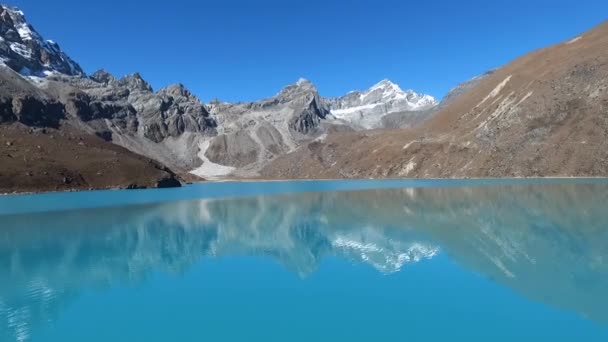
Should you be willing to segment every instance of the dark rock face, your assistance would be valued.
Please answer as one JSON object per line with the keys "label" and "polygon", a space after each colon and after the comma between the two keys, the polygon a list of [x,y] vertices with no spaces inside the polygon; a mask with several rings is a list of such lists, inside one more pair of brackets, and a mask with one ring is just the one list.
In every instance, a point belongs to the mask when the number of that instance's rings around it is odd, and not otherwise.
{"label": "dark rock face", "polygon": [[61,120],[65,118],[65,110],[63,104],[50,100],[41,99],[31,95],[25,95],[16,97],[4,97],[0,98],[0,123],[20,122],[28,126],[39,127],[50,127],[55,128],[59,127]]}
{"label": "dark rock face", "polygon": [[104,131],[100,132],[97,132],[96,135],[101,138],[105,141],[112,141],[113,137],[112,136],[112,132],[108,131]]}
{"label": "dark rock face", "polygon": [[290,120],[289,125],[290,129],[298,132],[304,134],[308,134],[317,129],[322,119],[325,119],[328,114],[329,114],[329,110],[323,105],[319,105],[319,101],[318,94],[313,94],[312,98],[308,106],[298,113]]}
{"label": "dark rock face", "polygon": [[142,78],[142,77],[139,73],[135,73],[124,77],[116,81],[108,83],[109,85],[117,87],[121,87],[126,88],[130,90],[135,91],[152,92],[153,90],[150,84]]}
{"label": "dark rock face", "polygon": [[6,64],[13,69],[25,75],[37,75],[53,71],[68,75],[85,75],[80,66],[67,56],[55,42],[51,41],[45,41],[26,21],[22,12],[18,10],[4,5],[0,5],[0,35],[3,39],[0,42],[0,56],[4,58]]}
{"label": "dark rock face", "polygon": [[[109,101],[95,100],[85,93],[78,92],[73,94],[67,102],[68,111],[76,116],[85,122],[101,119],[134,120],[136,121],[136,111],[132,106],[126,103],[113,102]],[[120,127],[127,127],[124,124]]]}
{"label": "dark rock face", "polygon": [[[67,111],[74,117],[78,118],[97,130],[104,131],[114,127],[120,128],[122,133],[135,136],[140,135],[154,143],[160,143],[169,137],[178,137],[187,132],[214,135],[217,124],[206,109],[202,102],[181,84],[174,85],[164,88],[157,92],[153,92],[151,86],[138,73],[118,79],[106,71],[101,70],[96,72],[88,78],[67,78],[63,77],[55,78],[49,86],[66,102]],[[112,127],[106,126],[108,121]]]}
{"label": "dark rock face", "polygon": [[5,122],[12,122],[17,120],[17,119],[13,113],[12,108],[12,100],[9,98],[2,97],[4,98],[0,98],[0,123]]}
{"label": "dark rock face", "polygon": [[156,187],[159,188],[168,188],[181,187],[181,184],[179,180],[173,175],[158,181]]}
{"label": "dark rock face", "polygon": [[64,117],[64,108],[63,104],[54,101],[46,102],[40,100],[33,97],[26,96],[26,97],[13,99],[12,104],[13,113],[18,121],[29,126],[46,127],[51,127],[55,128],[59,127],[60,122]]}
{"label": "dark rock face", "polygon": [[201,102],[195,97],[173,96],[161,91],[157,93],[150,93],[139,96],[131,96],[129,97],[137,111],[139,117],[143,126],[143,133],[145,137],[155,142],[160,142],[169,137],[177,137],[186,132],[214,134],[217,124],[213,118],[212,119]]}
{"label": "dark rock face", "polygon": [[116,78],[107,71],[102,69],[101,69],[90,75],[91,79],[97,82],[105,84],[108,84],[116,81]]}

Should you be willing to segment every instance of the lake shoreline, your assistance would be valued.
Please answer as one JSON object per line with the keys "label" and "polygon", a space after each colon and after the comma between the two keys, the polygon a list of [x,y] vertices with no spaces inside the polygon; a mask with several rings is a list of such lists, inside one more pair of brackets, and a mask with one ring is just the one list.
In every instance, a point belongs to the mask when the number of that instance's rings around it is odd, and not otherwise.
{"label": "lake shoreline", "polygon": [[287,179],[243,178],[208,179],[206,180],[185,182],[179,186],[157,187],[140,187],[122,186],[67,188],[69,189],[53,190],[25,191],[0,192],[0,196],[23,195],[49,194],[58,193],[69,193],[99,191],[143,190],[148,190],[164,188],[177,188],[193,184],[235,183],[266,183],[289,182],[320,182],[343,181],[446,181],[450,180],[459,181],[472,181],[479,180],[483,181],[502,180],[506,181],[513,180],[583,180],[606,179],[607,177],[570,177],[564,176],[562,177],[530,177],[478,178],[467,177],[465,178],[359,178],[354,178],[334,179],[330,178],[308,179]]}

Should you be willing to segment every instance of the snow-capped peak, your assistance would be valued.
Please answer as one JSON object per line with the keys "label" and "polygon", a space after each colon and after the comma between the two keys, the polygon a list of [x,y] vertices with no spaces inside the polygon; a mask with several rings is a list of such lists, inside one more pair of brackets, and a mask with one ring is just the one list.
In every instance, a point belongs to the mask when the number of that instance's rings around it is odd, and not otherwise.
{"label": "snow-capped peak", "polygon": [[[338,236],[332,243],[333,247],[354,258],[370,264],[382,273],[394,273],[400,271],[405,265],[417,263],[424,260],[429,260],[439,254],[439,247],[418,242],[404,243],[392,241],[385,241],[381,240],[376,243],[364,240],[362,242],[359,237]],[[373,236],[382,239],[382,237]]]}
{"label": "snow-capped peak", "polygon": [[382,117],[391,113],[413,111],[421,111],[435,106],[437,102],[432,96],[418,93],[412,90],[403,91],[400,86],[388,79],[384,79],[365,91],[352,91],[342,97],[327,99],[334,117],[357,124],[363,128],[376,128],[380,125]]}
{"label": "snow-capped peak", "polygon": [[10,17],[18,34],[23,41],[32,40],[42,40],[39,34],[26,22],[24,14],[21,10],[7,6],[2,5],[6,10]]}
{"label": "snow-capped peak", "polygon": [[377,89],[390,90],[397,92],[402,92],[401,88],[399,86],[388,79],[383,79],[383,80],[377,83],[368,90],[372,91]]}
{"label": "snow-capped peak", "polygon": [[297,82],[295,83],[299,86],[301,86],[312,83],[308,80],[304,78],[299,78]]}
{"label": "snow-capped peak", "polygon": [[58,44],[50,40],[46,41],[26,20],[23,12],[16,8],[5,5],[0,5],[0,61],[12,69],[25,75],[35,75],[44,76],[55,72],[68,75],[85,75],[80,66],[67,56],[60,48]]}
{"label": "snow-capped peak", "polygon": [[395,83],[387,79],[384,79],[373,86],[365,92],[361,93],[362,99],[366,98],[369,96],[373,96],[376,102],[385,102],[395,100],[405,100],[412,108],[408,110],[417,110],[420,108],[431,106],[436,104],[436,100],[431,96],[417,93],[410,89],[404,91]]}

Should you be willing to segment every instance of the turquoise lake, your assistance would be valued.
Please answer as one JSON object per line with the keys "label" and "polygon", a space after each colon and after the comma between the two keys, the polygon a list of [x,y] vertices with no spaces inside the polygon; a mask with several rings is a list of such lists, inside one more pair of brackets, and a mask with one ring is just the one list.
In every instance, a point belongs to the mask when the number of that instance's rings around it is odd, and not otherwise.
{"label": "turquoise lake", "polygon": [[0,341],[347,341],[608,341],[608,180],[554,180],[419,180],[207,183],[176,189],[106,191],[0,196]]}

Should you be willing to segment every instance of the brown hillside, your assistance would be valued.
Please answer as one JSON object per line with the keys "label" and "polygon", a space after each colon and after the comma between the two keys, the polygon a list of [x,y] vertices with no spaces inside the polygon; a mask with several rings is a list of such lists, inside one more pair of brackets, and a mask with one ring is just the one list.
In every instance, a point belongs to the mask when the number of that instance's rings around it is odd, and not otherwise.
{"label": "brown hillside", "polygon": [[596,28],[562,43],[530,53],[497,70],[437,113],[433,119],[416,129],[335,134],[320,142],[314,142],[289,155],[278,159],[263,171],[263,176],[282,178],[352,177],[497,177],[570,176],[608,176],[608,21]]}
{"label": "brown hillside", "polygon": [[108,143],[97,137],[67,128],[59,130],[50,128],[31,128],[17,123],[10,125],[0,125],[0,193],[17,192],[30,192],[86,189],[163,187],[180,185],[176,175],[166,168],[151,160],[134,154],[124,148]]}

